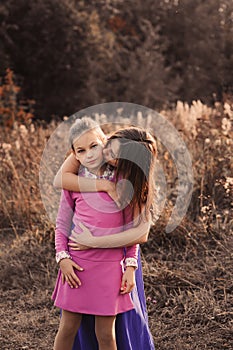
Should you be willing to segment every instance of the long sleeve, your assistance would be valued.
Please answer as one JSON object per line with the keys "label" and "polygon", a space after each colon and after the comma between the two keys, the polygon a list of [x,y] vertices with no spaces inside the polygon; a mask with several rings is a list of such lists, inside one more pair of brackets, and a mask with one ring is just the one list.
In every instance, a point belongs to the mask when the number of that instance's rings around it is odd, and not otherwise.
{"label": "long sleeve", "polygon": [[[131,246],[125,248],[125,258],[126,264],[130,262],[133,264],[135,263],[135,267],[137,265],[139,246],[139,244],[135,244]],[[126,230],[132,227],[133,226],[132,211],[131,207],[129,206],[127,206],[124,210],[124,217],[125,225],[124,230]]]}
{"label": "long sleeve", "polygon": [[137,260],[138,256],[139,244],[136,244],[132,246],[126,248],[125,254],[125,258],[133,258]]}
{"label": "long sleeve", "polygon": [[68,244],[68,238],[71,232],[73,213],[74,215],[74,201],[72,198],[71,192],[64,190],[63,190],[61,194],[60,203],[56,221],[55,236],[55,245],[56,253],[58,253],[62,251],[67,251],[68,249],[67,242]]}

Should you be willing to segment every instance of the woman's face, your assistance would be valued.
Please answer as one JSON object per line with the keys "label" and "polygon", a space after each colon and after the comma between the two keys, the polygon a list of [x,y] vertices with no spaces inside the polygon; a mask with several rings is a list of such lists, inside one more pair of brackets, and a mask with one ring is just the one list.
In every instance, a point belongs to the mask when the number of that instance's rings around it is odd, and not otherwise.
{"label": "woman's face", "polygon": [[118,139],[113,139],[108,141],[104,149],[103,150],[103,155],[106,162],[114,166],[116,166],[118,158],[120,147],[120,143]]}

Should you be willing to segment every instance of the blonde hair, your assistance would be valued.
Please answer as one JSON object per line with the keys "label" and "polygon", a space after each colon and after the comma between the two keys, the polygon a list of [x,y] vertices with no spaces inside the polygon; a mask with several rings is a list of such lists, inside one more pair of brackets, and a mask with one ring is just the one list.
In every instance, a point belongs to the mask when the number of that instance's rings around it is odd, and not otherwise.
{"label": "blonde hair", "polygon": [[85,132],[92,130],[96,130],[98,133],[101,141],[104,143],[106,142],[106,137],[102,130],[97,122],[89,117],[84,117],[76,119],[74,123],[70,129],[69,136],[69,142],[72,149],[74,150],[73,145],[74,141]]}

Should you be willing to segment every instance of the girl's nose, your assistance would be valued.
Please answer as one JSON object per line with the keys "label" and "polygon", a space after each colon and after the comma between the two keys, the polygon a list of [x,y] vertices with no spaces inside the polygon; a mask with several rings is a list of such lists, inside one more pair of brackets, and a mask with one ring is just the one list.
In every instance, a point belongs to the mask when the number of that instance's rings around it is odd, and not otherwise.
{"label": "girl's nose", "polygon": [[86,153],[86,157],[89,159],[92,158],[93,154],[92,150],[90,150]]}

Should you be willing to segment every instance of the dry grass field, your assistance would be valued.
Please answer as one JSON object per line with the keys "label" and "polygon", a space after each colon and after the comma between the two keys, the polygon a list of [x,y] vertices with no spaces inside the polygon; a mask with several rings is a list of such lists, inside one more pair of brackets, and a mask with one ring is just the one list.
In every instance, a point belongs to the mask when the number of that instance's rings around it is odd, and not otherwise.
{"label": "dry grass field", "polygon": [[[156,224],[151,230],[149,241],[142,248],[145,289],[151,330],[154,338],[156,348],[161,350],[232,349],[233,319],[233,282],[232,187],[232,134],[231,123],[233,116],[231,103],[218,104],[212,109],[196,101],[190,106],[179,102],[174,110],[162,112],[181,133],[192,156],[194,176],[194,185],[193,196],[186,216],[178,227],[171,233],[164,233],[172,201],[172,195]],[[47,140],[56,126],[55,121],[49,124],[37,123],[25,118],[19,119],[15,118],[11,123],[2,123],[0,130],[0,168],[1,184],[0,227],[0,277],[1,281],[0,336],[1,349],[9,350],[34,349],[40,350],[51,349],[58,324],[59,311],[53,307],[51,296],[57,272],[57,268],[54,258],[54,226],[47,217],[41,200],[38,183],[40,159]],[[175,174],[167,151],[160,146],[160,161],[164,166],[169,185],[174,186]]]}

